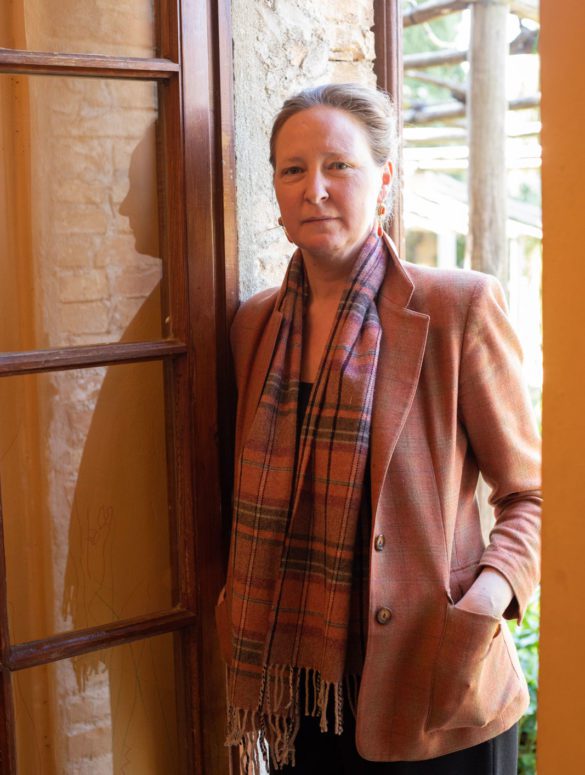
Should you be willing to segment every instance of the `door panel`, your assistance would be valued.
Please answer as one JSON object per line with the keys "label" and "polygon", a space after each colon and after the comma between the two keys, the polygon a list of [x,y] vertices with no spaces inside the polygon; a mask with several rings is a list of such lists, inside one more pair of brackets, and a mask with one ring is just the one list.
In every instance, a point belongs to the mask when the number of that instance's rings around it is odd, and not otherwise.
{"label": "door panel", "polygon": [[20,775],[154,775],[178,772],[178,745],[173,635],[165,635],[21,671],[15,674],[14,680],[18,770]]}
{"label": "door panel", "polygon": [[162,276],[159,240],[155,121],[157,116],[157,89],[153,82],[57,77],[0,75],[0,94],[4,96],[0,132],[12,154],[0,181],[6,208],[0,217],[4,222],[0,237],[4,281],[0,287],[0,308],[5,310],[0,331],[0,350],[5,351],[102,343],[162,337],[161,310],[152,310],[148,330],[128,326],[148,297],[157,288]]}
{"label": "door panel", "polygon": [[156,43],[155,10],[153,0],[102,0],[90,3],[77,0],[12,0],[0,18],[0,47],[45,51],[90,53],[114,56],[150,57],[154,54]]}
{"label": "door panel", "polygon": [[172,608],[170,530],[168,499],[163,368],[159,361],[11,377],[0,380],[0,473],[2,485],[9,618],[11,642],[36,640],[65,630],[86,628]]}

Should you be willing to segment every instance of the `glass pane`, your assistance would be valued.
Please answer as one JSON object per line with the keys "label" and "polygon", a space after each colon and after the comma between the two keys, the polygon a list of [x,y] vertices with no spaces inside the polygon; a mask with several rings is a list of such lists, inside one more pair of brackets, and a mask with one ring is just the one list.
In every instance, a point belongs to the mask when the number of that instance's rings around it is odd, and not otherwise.
{"label": "glass pane", "polygon": [[17,742],[18,775],[174,775],[179,772],[177,736],[175,676],[172,635],[165,635],[18,672],[13,675]]}
{"label": "glass pane", "polygon": [[34,640],[61,631],[92,626],[172,607],[163,384],[163,368],[160,362],[143,363],[0,379],[0,473],[6,549],[9,617],[12,641]]}
{"label": "glass pane", "polygon": [[7,3],[3,2],[0,11],[0,47],[15,48],[49,52],[88,53],[117,56],[149,57],[155,54],[155,39],[154,0],[100,0],[92,2],[76,0],[13,0]]}
{"label": "glass pane", "polygon": [[155,123],[157,107],[156,87],[153,83],[75,78],[0,75],[0,131],[4,144],[0,156],[0,351],[8,351],[157,338],[161,337],[161,317],[158,291],[161,275],[158,234]]}

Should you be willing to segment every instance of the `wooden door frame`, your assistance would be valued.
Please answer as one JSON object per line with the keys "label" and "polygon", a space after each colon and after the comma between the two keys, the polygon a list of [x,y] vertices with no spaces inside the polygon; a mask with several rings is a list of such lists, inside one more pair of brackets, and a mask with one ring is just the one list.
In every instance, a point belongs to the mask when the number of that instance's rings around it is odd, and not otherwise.
{"label": "wooden door frame", "polygon": [[194,579],[197,598],[198,626],[199,682],[193,690],[191,707],[198,708],[202,747],[202,773],[222,775],[229,771],[228,752],[224,745],[226,717],[225,688],[226,671],[217,644],[214,613],[217,595],[225,580],[227,543],[231,521],[230,496],[234,388],[228,338],[229,326],[238,304],[238,284],[235,201],[235,173],[231,13],[229,0],[182,0],[183,64],[183,100],[193,108],[185,113],[185,200],[187,216],[187,253],[189,257],[189,305],[194,357],[191,362],[193,437],[197,442],[193,451],[197,567],[201,567],[201,558],[205,558],[206,573]]}
{"label": "wooden door frame", "polygon": [[402,14],[400,0],[373,0],[374,12],[374,21],[375,55],[374,70],[377,86],[390,94],[394,102],[397,122],[399,156],[397,160],[398,178],[395,190],[393,214],[390,231],[391,236],[398,248],[400,255],[404,255],[404,233],[401,177],[402,161],[402,110],[403,98],[402,94],[403,76],[402,53]]}

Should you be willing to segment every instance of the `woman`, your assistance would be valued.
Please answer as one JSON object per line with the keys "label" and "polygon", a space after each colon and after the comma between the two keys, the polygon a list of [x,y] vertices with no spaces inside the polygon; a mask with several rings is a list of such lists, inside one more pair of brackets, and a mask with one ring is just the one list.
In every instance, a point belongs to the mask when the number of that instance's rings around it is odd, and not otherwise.
{"label": "woman", "polygon": [[[307,90],[286,101],[273,126],[271,148],[275,192],[287,236],[297,247],[281,289],[262,292],[242,305],[233,324],[232,339],[238,390],[234,516],[228,579],[217,610],[222,648],[228,662],[228,744],[242,744],[253,761],[259,747],[275,769],[298,772],[488,775],[516,773],[517,721],[528,705],[527,689],[504,618],[520,618],[538,578],[539,444],[522,381],[519,346],[506,317],[501,289],[493,278],[476,272],[431,269],[402,263],[380,224],[393,181],[394,129],[391,105],[384,94],[355,85],[329,85]],[[485,546],[474,493],[480,469],[490,486],[497,521]]]}

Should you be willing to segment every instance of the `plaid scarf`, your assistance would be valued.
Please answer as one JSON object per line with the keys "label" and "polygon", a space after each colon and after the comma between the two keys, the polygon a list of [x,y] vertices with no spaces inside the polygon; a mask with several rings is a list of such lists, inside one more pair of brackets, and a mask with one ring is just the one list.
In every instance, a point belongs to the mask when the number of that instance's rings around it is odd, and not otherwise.
{"label": "plaid scarf", "polygon": [[373,398],[381,331],[375,300],[386,270],[386,247],[373,232],[367,239],[344,290],[297,440],[297,417],[306,280],[300,250],[293,255],[280,293],[281,327],[259,404],[236,473],[231,561],[230,566],[233,658],[228,677],[228,745],[243,745],[244,754],[257,764],[258,746],[267,761],[266,742],[275,768],[294,761],[294,741],[300,722],[299,684],[304,683],[305,713],[320,716],[321,730],[327,731],[328,713],[334,719],[335,733],[341,733],[344,693],[354,707],[362,664],[362,575],[367,570],[368,545],[360,545],[361,528],[369,528],[369,511],[363,490],[368,453]]}

